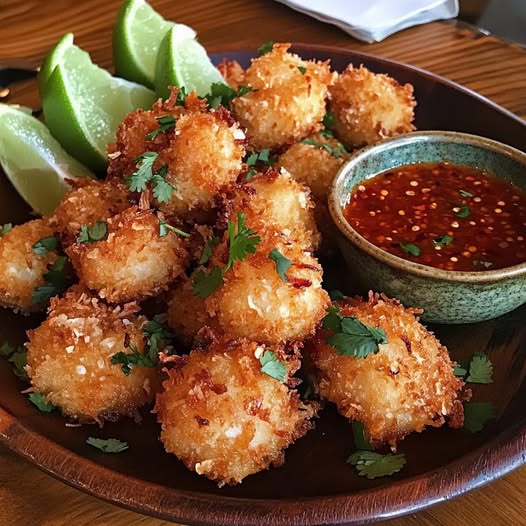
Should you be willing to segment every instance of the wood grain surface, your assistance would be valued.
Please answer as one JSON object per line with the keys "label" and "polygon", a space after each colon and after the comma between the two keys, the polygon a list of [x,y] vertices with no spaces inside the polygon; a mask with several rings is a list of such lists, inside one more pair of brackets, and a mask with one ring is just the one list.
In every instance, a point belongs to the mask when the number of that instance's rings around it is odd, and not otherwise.
{"label": "wood grain surface", "polygon": [[[253,48],[268,40],[306,42],[314,44],[333,45],[380,55],[428,69],[473,89],[526,119],[526,53],[524,49],[449,22],[439,22],[409,29],[376,44],[368,45],[358,42],[334,27],[316,21],[269,0],[200,0],[160,0],[151,2],[166,17],[192,26],[197,30],[200,40],[210,51],[248,47]],[[120,2],[112,0],[52,0],[0,0],[0,64],[17,58],[36,66],[48,50],[64,32],[73,31],[78,44],[90,52],[95,62],[111,68],[111,28]],[[0,526],[130,525],[161,526],[169,523],[121,509],[84,494],[49,477],[0,446]],[[389,526],[414,526],[475,525],[479,526],[526,525],[526,467],[521,469],[482,489],[414,515],[388,522]]]}

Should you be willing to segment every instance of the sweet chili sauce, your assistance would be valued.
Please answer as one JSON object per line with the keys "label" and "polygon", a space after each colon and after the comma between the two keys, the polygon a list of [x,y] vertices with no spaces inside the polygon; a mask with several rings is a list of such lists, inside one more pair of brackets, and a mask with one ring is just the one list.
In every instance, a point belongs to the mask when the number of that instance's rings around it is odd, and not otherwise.
{"label": "sweet chili sauce", "polygon": [[407,260],[442,269],[460,271],[477,271],[492,270],[512,266],[526,261],[526,193],[507,181],[472,167],[441,162],[405,165],[377,175],[354,188],[344,212],[344,216],[353,228],[367,240],[383,250]]}

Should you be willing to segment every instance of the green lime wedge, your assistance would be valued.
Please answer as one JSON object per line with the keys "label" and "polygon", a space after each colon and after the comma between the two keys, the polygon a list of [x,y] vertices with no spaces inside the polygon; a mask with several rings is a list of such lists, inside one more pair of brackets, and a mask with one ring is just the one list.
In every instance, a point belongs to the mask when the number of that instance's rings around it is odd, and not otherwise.
{"label": "green lime wedge", "polygon": [[211,85],[215,83],[225,83],[223,77],[211,62],[204,47],[195,40],[186,38],[174,27],[167,32],[160,45],[156,63],[155,86],[158,95],[165,98],[169,96],[169,86],[176,86],[185,89],[187,93],[195,90],[199,96],[204,96],[210,93]]}
{"label": "green lime wedge", "polygon": [[106,153],[108,144],[115,140],[116,130],[127,114],[139,108],[149,108],[157,98],[152,91],[140,85],[118,78],[114,78],[105,70],[92,63],[88,53],[71,44],[71,49],[63,49],[59,54],[55,51],[53,56],[66,61],[57,63],[44,85],[41,97],[44,115],[46,124],[53,135],[69,153],[94,170],[99,172],[105,170],[107,163]]}
{"label": "green lime wedge", "polygon": [[[113,31],[113,61],[117,75],[152,88],[154,87],[155,65],[157,54],[161,41],[170,28],[174,26],[173,22],[167,21],[160,15],[144,0],[126,0],[122,5],[117,15]],[[186,38],[195,38],[196,34],[194,30],[184,24],[175,24],[175,31]]]}
{"label": "green lime wedge", "polygon": [[78,47],[73,45],[73,33],[68,33],[63,36],[47,55],[44,60],[37,77],[40,97],[42,98],[45,86],[55,67],[59,64],[65,64],[66,66],[70,63],[76,64],[79,59],[78,54],[83,52]]}
{"label": "green lime wedge", "polygon": [[7,177],[24,200],[37,212],[44,215],[51,214],[61,200],[69,187],[65,180],[94,175],[76,160],[66,153],[44,124],[31,115],[31,110],[18,106],[13,106],[0,103],[0,163]]}

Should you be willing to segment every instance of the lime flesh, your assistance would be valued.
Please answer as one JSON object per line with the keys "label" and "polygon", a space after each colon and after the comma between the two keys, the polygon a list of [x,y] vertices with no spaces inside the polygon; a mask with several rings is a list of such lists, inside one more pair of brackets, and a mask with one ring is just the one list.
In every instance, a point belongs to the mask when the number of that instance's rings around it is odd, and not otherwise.
{"label": "lime flesh", "polygon": [[7,177],[24,200],[37,212],[44,215],[52,213],[70,187],[65,180],[94,175],[89,170],[65,152],[43,123],[31,116],[30,110],[22,107],[0,104],[0,163]]}

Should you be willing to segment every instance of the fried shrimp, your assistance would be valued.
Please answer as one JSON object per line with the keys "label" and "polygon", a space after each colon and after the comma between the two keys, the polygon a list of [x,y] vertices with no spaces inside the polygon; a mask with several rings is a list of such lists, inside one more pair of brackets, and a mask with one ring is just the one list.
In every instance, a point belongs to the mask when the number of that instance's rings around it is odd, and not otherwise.
{"label": "fried shrimp", "polygon": [[282,237],[308,250],[315,250],[319,243],[320,236],[316,226],[314,215],[314,203],[310,195],[310,190],[292,179],[289,173],[284,170],[280,172],[269,168],[266,173],[257,175],[248,182],[241,184],[234,188],[232,199],[227,203],[229,220],[235,221],[238,212],[243,212],[248,226],[257,231],[259,235],[269,239],[275,238],[279,241]]}
{"label": "fried shrimp", "polygon": [[[174,453],[188,468],[217,482],[219,486],[239,483],[247,476],[283,463],[285,449],[314,426],[311,421],[317,412],[317,404],[301,401],[296,391],[287,385],[291,376],[299,367],[299,360],[282,346],[272,346],[271,350],[264,345],[247,340],[214,339],[207,349],[194,351],[178,360],[163,385],[163,391],[158,395],[155,409],[162,427],[161,439],[167,452]],[[263,372],[260,359],[270,351],[279,362],[284,374],[283,382]]]}
{"label": "fried shrimp", "polygon": [[303,61],[299,56],[287,52],[291,44],[274,44],[272,51],[254,60],[245,73],[243,83],[253,88],[252,92],[232,100],[234,115],[247,130],[249,141],[255,149],[274,148],[293,143],[321,129],[326,107],[325,101],[329,85],[333,78],[328,62]]}
{"label": "fried shrimp", "polygon": [[354,317],[364,324],[374,328],[380,327],[385,333],[388,343],[379,345],[379,353],[360,358],[340,354],[325,341],[330,332],[321,330],[305,347],[318,373],[318,388],[321,396],[335,403],[343,416],[363,422],[367,439],[376,447],[387,444],[395,449],[397,443],[410,433],[423,431],[428,426],[441,427],[448,417],[450,427],[463,427],[463,409],[460,392],[465,384],[453,374],[453,364],[446,349],[414,316],[422,311],[414,309],[405,309],[398,301],[371,294],[368,301],[351,299],[340,304],[341,316]]}
{"label": "fried shrimp", "polygon": [[104,221],[130,207],[129,190],[126,186],[116,181],[111,182],[92,180],[86,181],[82,180],[73,182],[74,188],[67,193],[62,201],[55,210],[50,222],[61,236],[64,247],[74,243],[82,225],[90,226],[97,221]]}
{"label": "fried shrimp", "polygon": [[153,296],[167,289],[176,278],[183,273],[189,259],[183,239],[177,234],[169,230],[161,232],[161,218],[151,210],[140,210],[135,206],[107,220],[107,235],[99,241],[80,243],[78,242],[65,249],[83,285],[95,291],[109,302],[116,303],[143,299],[149,296]]}
{"label": "fried shrimp", "polygon": [[400,85],[396,80],[385,74],[374,74],[362,65],[358,68],[349,65],[344,72],[339,75],[329,91],[329,107],[335,117],[334,131],[338,138],[350,149],[377,142],[385,138],[408,132],[415,129],[413,125],[415,101],[411,84]]}
{"label": "fried shrimp", "polygon": [[44,276],[52,264],[56,261],[57,255],[54,250],[45,250],[40,255],[32,248],[41,238],[53,237],[53,229],[47,219],[37,219],[15,227],[0,238],[0,306],[28,312],[40,310],[43,305],[33,305],[32,294],[35,289],[44,284]]}
{"label": "fried shrimp", "polygon": [[[231,269],[226,272],[223,278],[224,283],[211,295],[205,301],[208,314],[215,317],[220,328],[227,334],[233,337],[245,337],[271,344],[293,340],[302,340],[315,332],[317,325],[322,318],[329,301],[327,293],[321,288],[322,276],[322,269],[317,260],[308,252],[295,245],[276,244],[264,240],[257,248],[257,252],[250,255],[242,261],[236,261]],[[278,272],[277,263],[268,256],[275,248],[283,258],[289,259],[291,265],[282,278]],[[225,249],[224,244],[218,247],[217,253],[221,254]],[[213,259],[212,263],[216,263],[217,259]]]}
{"label": "fried shrimp", "polygon": [[159,367],[132,366],[129,376],[124,373],[120,364],[112,364],[112,357],[118,353],[145,352],[143,328],[148,319],[137,314],[139,308],[135,303],[121,306],[111,306],[75,285],[61,299],[53,298],[47,319],[36,329],[28,331],[27,356],[27,372],[34,390],[44,395],[49,402],[59,407],[65,415],[84,422],[115,420],[124,415],[134,415],[137,409],[143,405],[152,402],[161,383],[161,373]]}
{"label": "fried shrimp", "polygon": [[[139,169],[142,162],[138,157],[149,151],[154,158],[152,173],[167,170],[163,176],[172,188],[171,195],[167,201],[157,199],[153,193],[153,203],[169,217],[200,219],[204,213],[214,207],[221,192],[236,180],[241,171],[244,152],[245,134],[224,107],[206,110],[206,101],[199,100],[193,95],[188,96],[185,108],[166,103],[155,107],[150,112],[139,110],[127,116],[117,133],[117,142],[110,146],[110,164],[108,172],[111,177],[128,177]],[[160,124],[157,120],[162,114],[174,116],[172,126],[152,137],[148,135],[159,129]]]}

